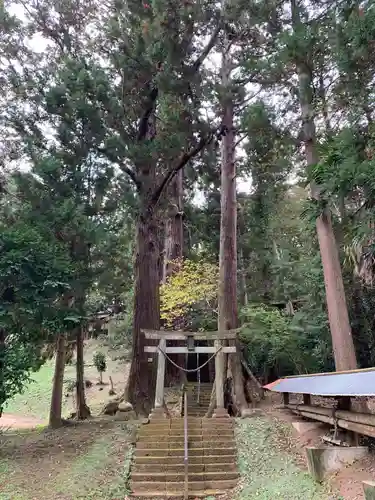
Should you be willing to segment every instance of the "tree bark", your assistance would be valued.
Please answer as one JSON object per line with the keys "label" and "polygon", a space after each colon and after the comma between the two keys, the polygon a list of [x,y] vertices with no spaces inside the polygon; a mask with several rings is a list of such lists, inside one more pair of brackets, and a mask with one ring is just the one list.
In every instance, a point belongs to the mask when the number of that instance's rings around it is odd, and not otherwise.
{"label": "tree bark", "polygon": [[241,300],[241,305],[245,308],[248,304],[248,296],[247,292],[246,273],[245,265],[242,248],[239,251],[239,262],[240,266],[239,273],[239,288]]}
{"label": "tree bark", "polygon": [[[231,63],[229,55],[229,48],[224,47],[222,62],[222,84],[225,94],[223,101],[223,123],[226,133],[222,140],[221,179],[221,210],[219,264],[219,291],[218,298],[219,308],[218,327],[219,331],[233,329],[238,326],[237,283],[237,205],[235,151],[234,116],[234,106],[230,86],[230,79]],[[233,379],[233,387],[236,406],[241,413],[247,406],[244,390],[241,363],[239,353],[229,354],[228,367]]]}
{"label": "tree bark", "polygon": [[[168,210],[165,225],[164,255],[163,276],[163,283],[166,282],[169,276],[178,271],[179,267],[178,262],[182,261],[184,240],[183,229],[183,172],[181,169],[171,182],[167,189],[168,203]],[[178,382],[183,382],[186,378],[185,373],[175,367],[171,363],[167,363],[166,368],[165,384],[168,386]],[[183,355],[170,355],[171,359],[179,366],[185,365],[185,356]],[[173,326],[173,329],[178,330],[182,328],[181,323],[177,320]],[[170,346],[178,345],[178,342],[170,342]]]}
{"label": "tree bark", "polygon": [[145,338],[140,329],[151,329],[158,330],[160,326],[159,272],[158,219],[153,209],[147,210],[148,199],[141,199],[143,209],[139,216],[136,231],[135,281],[134,304],[133,335],[132,360],[125,398],[132,404],[138,413],[147,414],[153,408],[155,389],[155,362],[151,363],[148,362],[149,355],[144,352]]}
{"label": "tree bark", "polygon": [[170,262],[183,257],[183,192],[183,172],[181,169],[168,186],[168,203],[169,205],[168,212],[165,224],[165,238],[164,261],[163,283],[175,270],[175,266]]}
{"label": "tree bark", "polygon": [[80,327],[77,328],[76,335],[76,349],[77,353],[76,368],[76,411],[78,420],[85,420],[91,415],[89,407],[86,404],[85,392],[84,375],[84,331],[81,325]]}
{"label": "tree bark", "polygon": [[5,369],[4,365],[5,355],[5,340],[6,334],[5,329],[0,327],[0,419],[2,415],[3,405],[5,401],[6,397],[4,383],[4,373]]}
{"label": "tree bark", "polygon": [[[356,357],[349,319],[339,256],[329,210],[325,209],[317,219],[316,226],[323,268],[329,321],[332,339],[334,358],[337,371],[357,369]],[[307,167],[317,164],[319,160],[314,117],[313,96],[312,88],[313,80],[313,74],[312,61],[302,61],[298,59],[296,63],[299,85],[299,95],[303,128],[303,134]],[[301,34],[299,28],[301,24],[299,7],[296,0],[291,0],[291,5],[293,28],[298,31],[298,37]],[[311,184],[311,191],[313,199],[320,200],[319,186]]]}
{"label": "tree bark", "polygon": [[62,404],[63,386],[66,351],[66,333],[62,333],[58,335],[57,340],[55,367],[52,390],[49,419],[49,426],[52,428],[57,428],[63,426],[62,413]]}

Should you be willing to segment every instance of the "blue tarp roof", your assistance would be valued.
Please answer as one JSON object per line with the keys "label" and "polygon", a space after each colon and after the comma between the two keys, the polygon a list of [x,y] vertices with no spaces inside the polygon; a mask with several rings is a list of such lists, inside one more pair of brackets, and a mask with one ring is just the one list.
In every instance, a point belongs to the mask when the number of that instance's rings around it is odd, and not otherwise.
{"label": "blue tarp roof", "polygon": [[308,394],[320,396],[375,396],[375,368],[357,370],[342,372],[336,372],[320,374],[315,374],[291,377],[283,378],[263,387],[272,391],[284,393]]}

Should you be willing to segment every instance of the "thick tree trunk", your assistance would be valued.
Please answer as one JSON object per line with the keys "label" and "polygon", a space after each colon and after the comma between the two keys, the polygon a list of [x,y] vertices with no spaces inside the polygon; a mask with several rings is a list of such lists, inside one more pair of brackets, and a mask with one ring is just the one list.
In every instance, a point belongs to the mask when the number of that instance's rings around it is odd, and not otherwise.
{"label": "thick tree trunk", "polygon": [[[334,355],[336,371],[348,370],[357,368],[356,357],[349,319],[339,256],[332,225],[331,215],[327,208],[318,218],[316,224],[324,275],[327,305]],[[299,83],[299,95],[307,166],[317,165],[319,159],[317,149],[316,132],[314,118],[312,83],[312,61],[304,62],[300,60],[296,63]],[[296,0],[291,0],[293,27],[298,30],[301,25],[299,8]],[[312,197],[319,201],[320,195],[319,186],[311,185]]]}
{"label": "thick tree trunk", "polygon": [[242,249],[240,249],[239,254],[239,262],[240,266],[239,275],[239,288],[241,300],[241,305],[245,308],[248,304],[247,284],[246,281],[246,272]]}
{"label": "thick tree trunk", "polygon": [[[168,211],[165,223],[165,237],[163,275],[163,283],[165,283],[169,276],[178,271],[179,266],[177,261],[181,261],[183,254],[183,244],[184,240],[183,229],[183,172],[181,169],[171,182],[168,188],[167,194],[168,198]],[[186,379],[185,373],[179,370],[168,362],[166,365],[166,371],[165,384],[168,386],[185,381]],[[171,355],[171,359],[179,366],[184,366],[185,362],[185,356],[183,355]],[[178,319],[172,328],[178,330],[182,328]],[[178,345],[178,342],[170,342],[170,346]]]}
{"label": "thick tree trunk", "polygon": [[155,361],[148,363],[149,356],[144,352],[145,338],[141,332],[141,328],[158,330],[160,326],[159,270],[158,220],[153,210],[145,210],[147,199],[143,200],[143,209],[138,219],[136,235],[135,280],[134,305],[133,338],[132,360],[125,398],[132,403],[137,412],[145,414],[149,413],[154,404],[155,382]]}
{"label": "thick tree trunk", "polygon": [[168,186],[168,203],[169,205],[168,212],[165,224],[165,238],[164,261],[163,283],[174,272],[175,266],[170,262],[177,259],[181,259],[183,255],[183,179],[183,172],[181,169]]}
{"label": "thick tree trunk", "polygon": [[6,398],[4,382],[4,373],[5,369],[4,365],[5,357],[5,340],[6,334],[5,329],[4,329],[0,327],[0,419],[2,415],[3,406]]}
{"label": "thick tree trunk", "polygon": [[[223,100],[223,124],[226,130],[226,134],[222,140],[221,189],[221,212],[220,235],[219,268],[219,310],[218,327],[219,331],[233,329],[238,326],[237,283],[237,207],[235,154],[234,113],[232,96],[229,94],[230,72],[231,63],[229,57],[229,49],[224,48],[222,64],[222,84],[227,94]],[[239,353],[229,355],[228,367],[232,377],[235,403],[240,412],[247,408],[247,404],[244,391],[241,363]]]}
{"label": "thick tree trunk", "polygon": [[62,413],[62,404],[63,386],[66,351],[66,333],[58,334],[56,351],[55,370],[54,374],[51,399],[49,419],[49,426],[52,428],[57,428],[63,426]]}
{"label": "thick tree trunk", "polygon": [[84,336],[84,331],[81,326],[77,328],[76,337],[76,349],[77,353],[76,368],[76,411],[78,420],[83,420],[87,419],[90,415],[90,410],[86,403],[85,394],[84,371],[84,344],[83,340]]}

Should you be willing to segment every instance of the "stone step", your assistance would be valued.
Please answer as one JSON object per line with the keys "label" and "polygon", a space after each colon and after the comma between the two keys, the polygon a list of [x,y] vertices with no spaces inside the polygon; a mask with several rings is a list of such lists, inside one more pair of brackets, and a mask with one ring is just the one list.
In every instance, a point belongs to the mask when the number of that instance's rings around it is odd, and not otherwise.
{"label": "stone step", "polygon": [[209,406],[210,402],[210,400],[201,399],[198,401],[197,399],[193,399],[188,405],[188,409],[195,406]]}
{"label": "stone step", "polygon": [[188,398],[193,396],[196,397],[197,397],[199,393],[200,398],[204,397],[207,398],[211,398],[212,392],[212,390],[208,390],[204,389],[203,391],[202,388],[200,392],[197,391],[199,390],[194,390],[188,391],[188,395],[187,393]]}
{"label": "stone step", "polygon": [[193,396],[189,399],[188,397],[188,407],[192,405],[193,404],[204,404],[208,405],[210,403],[211,399],[212,398],[208,397],[204,396],[205,397],[200,396],[199,401],[197,396]]}
{"label": "stone step", "polygon": [[[189,440],[192,439],[197,439],[197,440],[205,438],[211,440],[217,439],[218,437],[229,438],[233,438],[234,435],[232,430],[225,430],[216,432],[214,431],[208,432],[202,431],[204,432],[199,432],[188,430],[188,436]],[[174,431],[173,433],[169,433],[168,438],[172,439],[181,437],[183,434],[182,432]]]}
{"label": "stone step", "polygon": [[[180,439],[184,440],[184,432],[176,430],[171,432],[152,432],[140,434],[138,435],[139,441],[144,440],[175,441]],[[219,438],[228,439],[230,438],[233,439],[234,435],[231,430],[224,430],[220,432],[212,432],[190,431],[188,433],[188,441],[194,440],[198,441],[207,440],[215,440]]]}
{"label": "stone step", "polygon": [[[184,494],[180,491],[178,492],[159,491],[143,492],[137,492],[133,493],[132,497],[137,499],[142,498],[153,500],[160,498],[164,500],[184,500]],[[210,498],[223,495],[228,492],[224,490],[213,489],[208,490],[196,491],[193,493],[189,492],[189,499],[204,498]]]}
{"label": "stone step", "polygon": [[[138,438],[146,438],[152,435],[168,435],[166,436],[175,435],[184,435],[184,427],[182,426],[169,427],[161,426],[154,426],[152,427],[144,428],[139,430],[137,434]],[[234,435],[234,431],[232,426],[224,426],[208,428],[208,427],[194,427],[188,425],[188,434],[197,436],[201,435],[214,436],[218,436],[222,434],[230,434]]]}
{"label": "stone step", "polygon": [[[175,431],[171,432],[162,433],[164,432],[151,433],[143,434],[138,436],[138,441],[157,440],[160,442],[166,442],[170,440],[175,441],[184,440],[184,432]],[[200,441],[205,440],[212,441],[221,438],[225,440],[234,439],[234,434],[230,431],[224,431],[220,433],[188,432],[188,441]]]}
{"label": "stone step", "polygon": [[[132,467],[132,474],[136,472],[141,474],[141,472],[151,474],[160,472],[167,473],[184,473],[185,467],[184,463],[173,464],[167,463],[163,464],[157,463],[138,463],[138,460]],[[194,473],[215,472],[217,473],[234,472],[238,471],[235,463],[233,457],[230,457],[231,461],[226,463],[224,458],[222,462],[214,463],[207,463],[189,464],[188,467],[189,474]]]}
{"label": "stone step", "polygon": [[188,405],[188,409],[192,408],[193,407],[198,407],[209,406],[210,402],[210,400],[205,400],[200,399],[199,403],[197,400],[190,401],[192,402]]}
{"label": "stone step", "polygon": [[[198,448],[209,448],[213,447],[222,449],[228,447],[234,447],[235,443],[233,437],[226,440],[220,438],[220,441],[216,440],[202,439],[204,440],[188,440],[188,449],[190,450]],[[156,449],[159,445],[163,445],[165,448],[172,449],[178,449],[184,447],[184,440],[183,438],[173,441],[169,440],[160,440],[157,438],[144,441],[139,441],[136,446],[136,449]]]}
{"label": "stone step", "polygon": [[[135,451],[135,457],[144,456],[153,456],[157,457],[162,456],[184,456],[184,447],[176,448],[139,448],[137,447]],[[235,454],[236,452],[235,447],[229,447],[226,442],[224,447],[215,446],[215,443],[212,443],[213,447],[199,448],[193,448],[189,449],[189,457],[192,456],[220,455],[225,448],[225,454]]]}
{"label": "stone step", "polygon": [[[232,426],[233,428],[233,421],[230,417],[226,418],[215,418],[193,417],[188,417],[188,425],[192,427],[210,427],[208,428],[218,427],[223,425]],[[143,427],[159,426],[168,427],[184,427],[184,418],[177,418],[172,420],[165,418],[160,418],[158,419],[152,419],[150,423]]]}
{"label": "stone step", "polygon": [[[154,498],[156,492],[164,492],[164,498],[175,495],[180,496],[184,491],[185,485],[183,481],[169,482],[159,481],[161,482],[151,481],[132,481],[130,483],[131,491],[134,496],[140,496],[139,493],[147,493],[150,498]],[[234,488],[237,484],[237,479],[229,479],[227,480],[217,480],[193,481],[189,481],[188,486],[188,491],[192,493],[195,497],[197,491],[204,492],[207,490],[226,490]]]}
{"label": "stone step", "polygon": [[[199,402],[210,402],[211,400],[211,393],[208,394],[204,393],[201,392],[199,395]],[[192,394],[188,394],[188,405],[198,402],[198,393],[190,393]]]}
{"label": "stone step", "polygon": [[203,406],[208,407],[210,403],[210,400],[208,399],[204,399],[200,398],[199,403],[197,399],[198,398],[195,398],[188,401],[188,409],[189,409],[193,406]]}
{"label": "stone step", "polygon": [[[140,430],[137,435],[138,439],[146,439],[152,436],[167,436],[171,437],[173,435],[184,436],[184,427],[166,428],[160,427],[147,430]],[[216,428],[211,429],[205,428],[193,428],[188,426],[188,436],[208,436],[213,439],[221,435],[230,435],[234,436],[233,428],[229,427],[223,426],[218,429]]]}
{"label": "stone step", "polygon": [[211,389],[212,391],[213,384],[211,383],[199,383],[201,384],[195,383],[191,383],[186,385],[187,390],[193,390],[198,389],[199,386],[202,389]]}
{"label": "stone step", "polygon": [[[169,418],[165,417],[159,417],[155,416],[152,420],[151,422],[157,421],[161,421],[167,423],[177,424],[184,421],[184,418],[182,417]],[[217,419],[209,418],[201,418],[197,417],[199,418],[191,418],[190,420],[202,423],[211,423]]]}
{"label": "stone step", "polygon": [[[198,405],[196,406],[190,406],[187,411],[188,416],[192,414],[192,412],[201,411],[205,412],[208,410],[209,406],[209,405]],[[204,418],[205,414],[204,412],[204,414],[199,417]]]}
{"label": "stone step", "polygon": [[[158,464],[159,466],[170,465],[184,465],[184,454],[172,456],[157,454],[158,450],[156,450],[156,454],[152,455],[138,455],[135,459],[135,465],[147,465]],[[198,455],[197,456],[189,455],[189,464],[194,465],[196,464],[202,467],[204,463],[212,465],[219,463],[224,463],[231,464],[235,463],[237,458],[236,453],[230,453],[225,449],[225,455],[220,453],[216,455],[212,454]],[[221,453],[224,450],[220,450]]]}
{"label": "stone step", "polygon": [[[146,472],[132,472],[131,476],[133,481],[138,482],[183,482],[185,477],[184,472],[156,472],[152,473]],[[207,472],[189,473],[188,478],[189,482],[196,482],[215,481],[237,479],[239,474],[236,472],[224,472],[220,471],[218,472]]]}
{"label": "stone step", "polygon": [[[196,420],[191,420],[194,418],[199,420],[199,417],[194,417],[188,416],[188,420],[187,425],[189,429],[198,430],[196,429],[209,430],[222,430],[223,428],[227,428],[234,429],[233,423],[230,418],[217,418],[211,420],[210,425],[207,423],[203,423],[203,424]],[[142,426],[139,430],[160,429],[184,429],[184,421],[172,424],[158,420],[159,421],[153,421],[146,425]]]}

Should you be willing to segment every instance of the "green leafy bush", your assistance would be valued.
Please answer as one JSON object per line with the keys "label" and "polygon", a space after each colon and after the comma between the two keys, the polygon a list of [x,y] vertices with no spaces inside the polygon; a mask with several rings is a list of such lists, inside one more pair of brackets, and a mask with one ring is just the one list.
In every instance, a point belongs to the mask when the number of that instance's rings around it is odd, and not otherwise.
{"label": "green leafy bush", "polygon": [[103,383],[102,379],[102,375],[106,370],[106,358],[104,353],[100,351],[96,353],[95,353],[93,357],[93,362],[100,376],[100,381],[101,385]]}
{"label": "green leafy bush", "polygon": [[296,374],[320,371],[328,366],[330,354],[330,347],[325,336],[326,331],[322,326],[325,318],[317,318],[315,329],[308,324],[306,312],[302,310],[293,316],[287,316],[276,308],[261,304],[244,308],[241,313],[243,324],[241,331],[240,338],[245,347],[245,355],[249,364],[256,375],[264,381],[269,381],[284,376]]}
{"label": "green leafy bush", "polygon": [[110,348],[119,351],[131,350],[132,340],[132,327],[133,323],[131,314],[127,313],[111,320],[108,327],[108,335],[105,340],[109,345]]}

